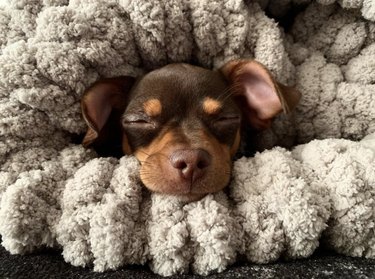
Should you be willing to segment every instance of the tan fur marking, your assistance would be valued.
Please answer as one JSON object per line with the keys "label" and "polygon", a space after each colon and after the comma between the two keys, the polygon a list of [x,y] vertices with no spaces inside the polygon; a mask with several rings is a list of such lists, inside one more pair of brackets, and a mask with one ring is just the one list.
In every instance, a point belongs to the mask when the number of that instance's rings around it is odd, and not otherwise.
{"label": "tan fur marking", "polygon": [[160,100],[156,99],[150,99],[143,103],[143,107],[145,112],[148,116],[153,117],[160,115],[162,110],[162,106]]}
{"label": "tan fur marking", "polygon": [[132,153],[131,147],[130,146],[126,135],[124,133],[122,140],[122,147],[124,154],[131,155]]}
{"label": "tan fur marking", "polygon": [[152,143],[147,146],[142,148],[140,148],[134,152],[134,154],[138,160],[142,163],[146,161],[147,158],[151,155],[157,154],[157,153],[161,151],[169,144],[173,142],[175,138],[173,133],[172,131],[168,131],[165,133],[163,133],[151,142]]}
{"label": "tan fur marking", "polygon": [[212,98],[208,97],[207,96],[204,100],[203,104],[203,108],[204,112],[211,115],[214,114],[218,113],[222,107],[222,104],[218,101]]}
{"label": "tan fur marking", "polygon": [[231,157],[233,158],[237,151],[240,145],[241,136],[240,135],[240,131],[238,128],[234,142],[230,150]]}

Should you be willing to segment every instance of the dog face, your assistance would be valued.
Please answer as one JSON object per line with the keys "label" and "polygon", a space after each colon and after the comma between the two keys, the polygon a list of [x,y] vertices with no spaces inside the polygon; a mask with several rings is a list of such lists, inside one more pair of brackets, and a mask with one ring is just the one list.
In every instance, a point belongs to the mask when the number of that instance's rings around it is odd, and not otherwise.
{"label": "dog face", "polygon": [[127,77],[122,77],[100,81],[88,89],[82,100],[82,111],[89,128],[83,141],[83,145],[113,150],[120,146],[123,153],[135,155],[141,164],[140,177],[144,185],[152,191],[167,194],[179,196],[186,200],[198,199],[209,193],[220,191],[230,182],[232,159],[239,146],[241,123],[246,122],[259,130],[269,126],[273,117],[283,109],[287,112],[298,100],[299,96],[298,92],[277,83],[263,66],[255,61],[237,60],[228,63],[217,72],[186,64],[172,64],[151,72],[137,80]]}

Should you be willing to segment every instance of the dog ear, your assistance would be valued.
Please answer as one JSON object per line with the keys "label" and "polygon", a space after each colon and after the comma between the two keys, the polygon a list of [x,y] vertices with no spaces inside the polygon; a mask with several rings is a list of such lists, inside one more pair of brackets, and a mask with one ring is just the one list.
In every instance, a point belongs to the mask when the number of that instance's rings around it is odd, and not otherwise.
{"label": "dog ear", "polygon": [[134,78],[127,76],[121,76],[123,77],[109,78],[100,80],[95,83],[86,90],[81,100],[81,108],[84,119],[89,126],[82,142],[83,146],[87,147],[91,146],[95,148],[100,155],[110,156],[121,147],[122,141],[122,132],[120,118],[126,107],[128,95],[135,80]]}
{"label": "dog ear", "polygon": [[300,92],[292,87],[286,86],[276,81],[266,67],[257,61],[251,60],[234,60],[225,64],[220,70],[224,75],[230,84],[231,92],[235,100],[242,110],[245,118],[255,129],[264,129],[270,126],[273,118],[282,111],[288,113],[294,109],[301,97]]}

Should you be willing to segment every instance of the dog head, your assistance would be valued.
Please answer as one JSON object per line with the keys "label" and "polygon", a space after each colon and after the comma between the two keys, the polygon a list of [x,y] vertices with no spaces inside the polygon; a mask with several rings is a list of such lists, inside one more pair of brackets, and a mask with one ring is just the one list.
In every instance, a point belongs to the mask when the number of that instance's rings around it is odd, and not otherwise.
{"label": "dog head", "polygon": [[88,125],[88,130],[83,141],[83,146],[93,146],[99,150],[113,151],[120,146],[124,154],[134,154],[141,164],[140,177],[144,185],[152,191],[178,196],[187,200],[199,199],[208,193],[220,191],[230,182],[232,159],[240,144],[241,125],[245,122],[257,130],[269,127],[273,118],[282,111],[289,112],[298,102],[300,95],[296,90],[278,83],[264,66],[254,60],[235,60],[224,65],[220,70],[214,71],[186,64],[171,64],[147,74],[137,80],[130,77],[121,77],[101,80],[87,90],[81,102],[83,115]]}

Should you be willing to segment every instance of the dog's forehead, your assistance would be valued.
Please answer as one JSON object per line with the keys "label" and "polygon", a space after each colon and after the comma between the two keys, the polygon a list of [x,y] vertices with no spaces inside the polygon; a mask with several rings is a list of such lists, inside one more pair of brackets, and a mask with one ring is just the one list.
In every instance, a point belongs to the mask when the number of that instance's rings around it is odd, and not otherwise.
{"label": "dog's forehead", "polygon": [[165,106],[178,100],[184,102],[199,102],[206,97],[218,98],[222,96],[225,92],[227,85],[225,80],[221,73],[209,70],[199,67],[186,64],[171,64],[149,73],[142,78],[137,85],[136,92],[135,91],[137,97],[152,98],[159,99]]}

